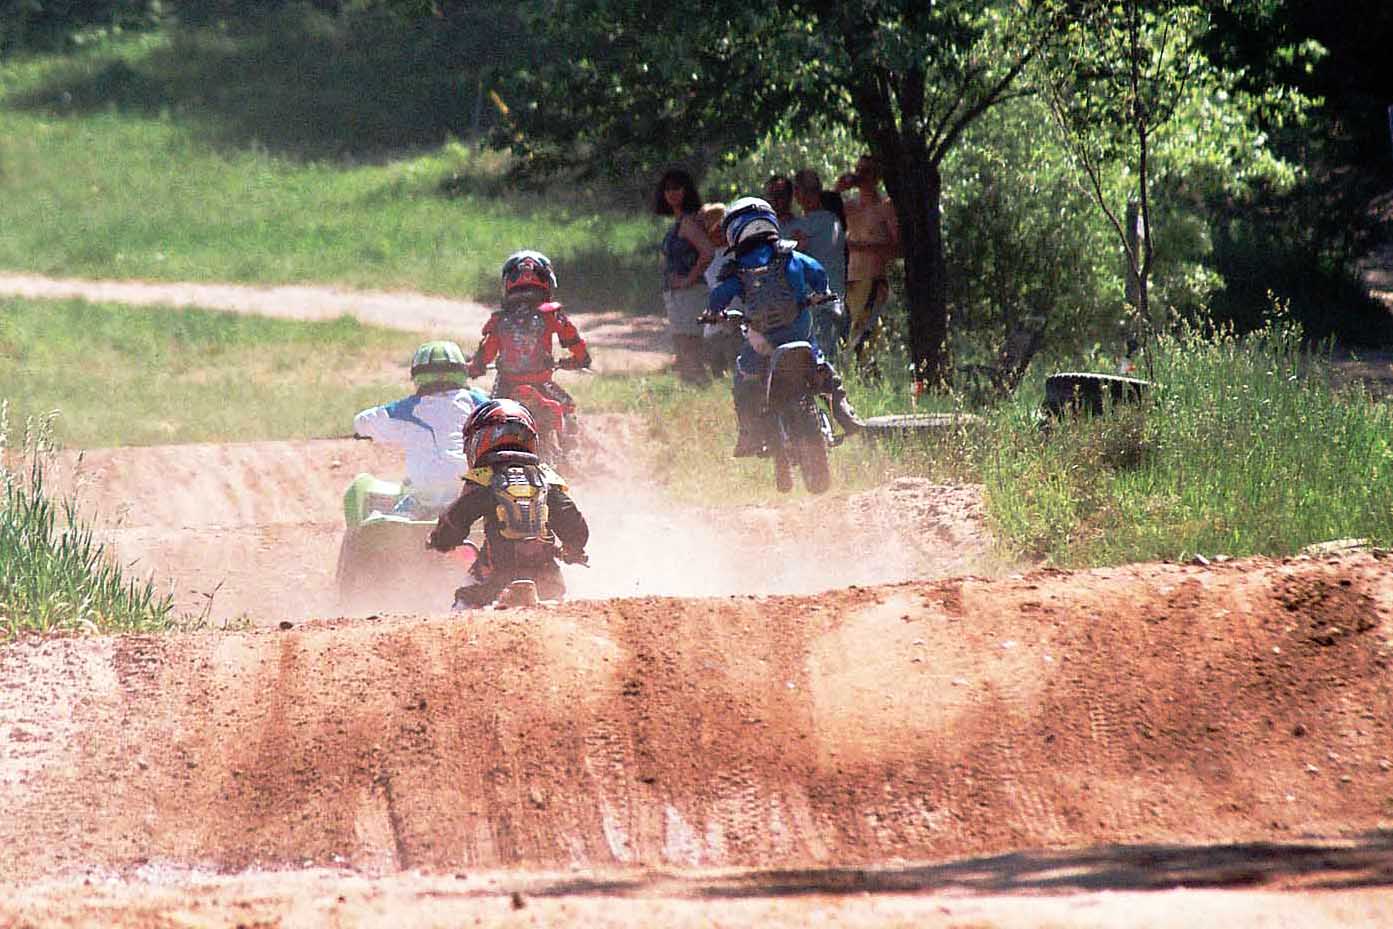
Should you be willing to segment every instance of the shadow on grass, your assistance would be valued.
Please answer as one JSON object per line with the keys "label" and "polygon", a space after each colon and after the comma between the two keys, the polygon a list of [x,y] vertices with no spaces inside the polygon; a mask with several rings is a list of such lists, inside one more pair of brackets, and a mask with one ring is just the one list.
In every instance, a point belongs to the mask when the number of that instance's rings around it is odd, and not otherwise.
{"label": "shadow on grass", "polygon": [[247,16],[232,28],[193,28],[172,32],[171,40],[133,61],[118,57],[76,59],[39,87],[9,96],[8,104],[60,116],[115,110],[150,116],[165,116],[194,125],[209,143],[225,148],[259,148],[297,160],[334,159],[373,162],[487,129],[497,111],[480,94],[480,78],[516,64],[507,58],[513,50],[495,19],[483,14],[446,20],[403,20],[375,10],[335,17],[294,4],[264,16]]}

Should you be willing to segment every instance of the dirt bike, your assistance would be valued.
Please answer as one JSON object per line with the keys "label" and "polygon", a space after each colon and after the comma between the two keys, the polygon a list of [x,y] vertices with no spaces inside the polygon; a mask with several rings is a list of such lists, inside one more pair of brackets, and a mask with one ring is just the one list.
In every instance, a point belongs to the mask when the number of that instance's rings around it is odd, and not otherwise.
{"label": "dirt bike", "polygon": [[[517,578],[505,586],[495,595],[492,605],[494,609],[503,609],[536,606],[543,602],[539,593],[537,580],[533,578]],[[470,573],[480,582],[485,578],[476,568],[484,563],[481,546],[472,541],[467,541],[454,551],[469,551],[462,557],[473,566]],[[552,557],[564,563],[588,567],[590,558],[584,553],[570,550],[558,544],[553,546]],[[453,608],[457,610],[470,608],[457,598]]]}
{"label": "dirt bike", "polygon": [[[767,453],[773,460],[776,489],[789,493],[794,487],[794,469],[801,471],[805,486],[811,493],[820,494],[830,489],[831,477],[828,450],[840,444],[843,437],[833,433],[830,415],[820,389],[816,351],[809,341],[793,341],[772,347],[765,381],[764,406],[765,441]],[[726,310],[719,314],[703,314],[702,322],[720,321],[748,332],[743,313],[737,310]]]}
{"label": "dirt bike", "polygon": [[448,583],[453,588],[469,570],[479,549],[462,546],[447,555],[425,549],[425,542],[443,508],[415,504],[409,488],[365,472],[357,474],[345,492],[343,500],[345,527],[336,568],[336,585],[340,603],[404,605],[420,602],[423,607],[436,603],[429,595]]}
{"label": "dirt bike", "polygon": [[[542,389],[542,385],[520,382],[508,385],[500,372],[495,378],[491,397],[515,399],[524,405],[537,423],[540,457],[552,465],[564,464],[568,456],[574,449],[579,429],[576,404],[573,398],[550,378],[545,383],[555,386],[565,399],[561,399]],[[575,363],[573,358],[568,357],[552,364],[551,370],[590,370]],[[490,365],[488,369],[497,371],[496,365]]]}

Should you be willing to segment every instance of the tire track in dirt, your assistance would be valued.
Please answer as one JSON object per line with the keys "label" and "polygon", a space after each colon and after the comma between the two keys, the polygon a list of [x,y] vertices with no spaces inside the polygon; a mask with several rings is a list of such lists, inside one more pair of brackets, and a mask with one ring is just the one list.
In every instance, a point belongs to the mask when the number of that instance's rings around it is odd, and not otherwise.
{"label": "tire track in dirt", "polygon": [[[0,871],[16,879],[160,865],[225,871],[343,865],[368,873],[476,868],[862,866],[893,859],[924,860],[1042,846],[1276,838],[1293,834],[1351,835],[1387,826],[1393,637],[1387,606],[1393,583],[1384,558],[1362,554],[1334,561],[1250,562],[1200,569],[1172,566],[962,583],[960,610],[944,610],[945,584],[913,583],[803,597],[621,600],[470,617],[319,621],[282,632],[65,640],[4,647],[0,693],[28,710],[24,727],[62,733],[76,751],[49,755],[42,766],[8,755],[0,769]],[[1231,614],[1225,641],[1198,633],[1193,616],[1241,592],[1252,608]],[[1098,704],[1125,720],[1100,746],[1088,726]],[[1083,628],[1041,622],[1039,602],[1094,619]],[[1315,639],[1336,617],[1373,617],[1327,643]],[[944,684],[923,653],[970,681]]]}

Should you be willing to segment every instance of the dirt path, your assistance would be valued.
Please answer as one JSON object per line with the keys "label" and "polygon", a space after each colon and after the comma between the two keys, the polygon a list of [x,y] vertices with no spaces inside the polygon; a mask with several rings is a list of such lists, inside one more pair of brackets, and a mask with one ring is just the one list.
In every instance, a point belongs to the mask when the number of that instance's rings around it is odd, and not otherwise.
{"label": "dirt path", "polygon": [[[573,603],[546,611],[316,620],[245,633],[27,641],[0,649],[0,715],[8,724],[0,777],[0,912],[20,925],[215,926],[221,913],[248,925],[441,925],[471,917],[594,925],[1149,925],[1261,925],[1276,914],[1301,913],[1306,927],[1391,925],[1393,769],[1393,575],[1382,558],[1360,555],[1320,560],[1249,561],[1202,567],[1164,565],[876,586],[801,597],[633,598]],[[1132,901],[1055,895],[1184,887],[1191,892]]]}
{"label": "dirt path", "polygon": [[[288,285],[263,287],[246,285],[120,280],[57,279],[45,276],[0,272],[0,294],[35,299],[72,299],[146,306],[191,307],[305,320],[328,320],[347,314],[365,323],[443,337],[475,340],[491,309],[480,303],[409,292],[358,291],[334,286]],[[634,317],[615,312],[575,314],[576,321],[595,350],[597,371],[657,370],[670,362],[666,321],[656,317]]]}

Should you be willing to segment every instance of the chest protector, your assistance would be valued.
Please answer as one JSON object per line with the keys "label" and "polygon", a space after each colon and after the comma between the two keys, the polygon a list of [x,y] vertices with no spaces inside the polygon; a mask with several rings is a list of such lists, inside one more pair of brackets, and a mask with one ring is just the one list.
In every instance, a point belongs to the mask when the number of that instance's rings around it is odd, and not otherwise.
{"label": "chest protector", "polygon": [[550,369],[551,357],[551,348],[546,319],[540,311],[527,305],[506,311],[499,317],[497,328],[501,348],[497,359],[498,371],[507,374],[529,374]]}
{"label": "chest protector", "polygon": [[551,534],[548,525],[547,484],[538,467],[521,464],[515,464],[495,468],[489,485],[493,496],[495,523],[502,538],[516,542],[541,542],[550,540]]}
{"label": "chest protector", "polygon": [[798,296],[788,278],[787,269],[791,253],[780,248],[775,250],[773,257],[768,264],[751,268],[741,267],[738,272],[742,285],[746,321],[751,328],[760,333],[791,324],[797,318],[799,311]]}

